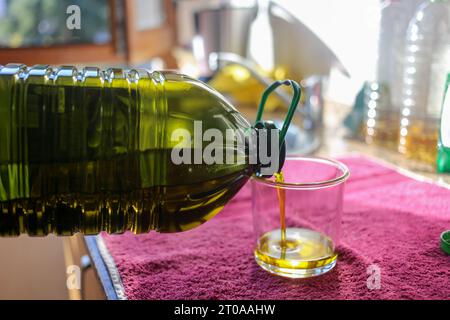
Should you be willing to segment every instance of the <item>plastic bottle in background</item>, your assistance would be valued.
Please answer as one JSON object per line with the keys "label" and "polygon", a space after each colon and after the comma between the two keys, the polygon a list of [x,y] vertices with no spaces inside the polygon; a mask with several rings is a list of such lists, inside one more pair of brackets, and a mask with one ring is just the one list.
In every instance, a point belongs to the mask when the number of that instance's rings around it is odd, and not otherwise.
{"label": "plastic bottle in background", "polygon": [[381,0],[380,27],[378,45],[378,53],[375,80],[366,87],[365,98],[367,106],[366,142],[380,144],[392,148],[396,148],[398,144],[399,122],[399,111],[401,108],[401,91],[403,72],[403,62],[405,43],[405,37],[409,22],[413,16],[417,6],[424,0]]}
{"label": "plastic bottle in background", "polygon": [[444,91],[447,75],[450,71],[450,2],[446,0],[430,0],[420,5],[409,25],[406,39],[401,116],[400,126],[399,151],[411,158],[432,164],[436,163],[438,134],[442,97]]}

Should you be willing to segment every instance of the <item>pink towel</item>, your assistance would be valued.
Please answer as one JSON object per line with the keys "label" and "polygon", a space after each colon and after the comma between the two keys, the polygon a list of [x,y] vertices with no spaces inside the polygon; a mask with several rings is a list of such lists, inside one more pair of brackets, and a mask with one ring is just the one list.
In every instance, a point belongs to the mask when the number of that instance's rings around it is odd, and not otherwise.
{"label": "pink towel", "polygon": [[[128,299],[450,299],[450,256],[444,254],[439,247],[439,234],[450,227],[450,190],[433,184],[418,181],[403,175],[392,169],[362,157],[350,157],[341,160],[350,168],[351,176],[346,185],[341,241],[337,266],[327,274],[314,278],[293,280],[274,276],[261,269],[254,261],[253,252],[255,241],[252,231],[252,217],[249,184],[213,219],[196,229],[178,234],[161,234],[153,233],[137,236],[129,233],[122,235],[102,235],[108,249],[118,268]],[[379,282],[373,279],[379,270]]]}

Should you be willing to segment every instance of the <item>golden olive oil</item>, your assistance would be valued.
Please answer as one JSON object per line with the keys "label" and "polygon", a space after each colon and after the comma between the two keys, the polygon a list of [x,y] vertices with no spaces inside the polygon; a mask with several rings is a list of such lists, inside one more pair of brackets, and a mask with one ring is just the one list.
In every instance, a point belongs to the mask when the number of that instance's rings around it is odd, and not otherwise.
{"label": "golden olive oil", "polygon": [[[286,236],[286,230],[285,209],[285,190],[282,188],[277,188],[277,193],[280,210],[280,218],[281,240],[281,246],[285,248]],[[282,170],[278,173],[274,173],[275,179],[276,183],[282,183],[284,182],[284,178]]]}
{"label": "golden olive oil", "polygon": [[[373,144],[378,145],[392,149],[397,149],[398,145],[400,128],[399,127],[400,121],[398,113],[394,112],[383,112],[382,116],[378,116],[375,118],[369,120],[375,122],[373,123],[369,122],[364,125],[365,141],[369,144]],[[368,123],[371,125],[369,127]]]}
{"label": "golden olive oil", "polygon": [[[285,206],[286,190],[278,186],[277,190],[280,212],[280,229],[275,229],[264,234],[258,239],[258,243],[255,252],[256,261],[264,268],[273,273],[290,277],[296,277],[292,270],[309,270],[331,265],[335,262],[337,255],[334,250],[334,244],[332,240],[319,232],[304,228],[286,228],[286,208]],[[276,183],[284,183],[283,172],[274,174]],[[312,272],[309,276],[314,275]]]}
{"label": "golden olive oil", "polygon": [[407,157],[411,159],[420,161],[434,166],[436,164],[438,151],[439,129],[438,120],[422,120],[410,119],[409,125],[402,128],[403,132],[399,140],[399,151]]}
{"label": "golden olive oil", "polygon": [[[318,232],[307,229],[299,228],[287,228],[283,230],[278,229],[268,232],[259,238],[257,250],[255,251],[256,259],[272,267],[290,269],[312,269],[322,267],[330,264],[336,260],[337,255],[334,251],[334,245],[331,239]],[[285,237],[284,243],[280,236],[284,233]]]}

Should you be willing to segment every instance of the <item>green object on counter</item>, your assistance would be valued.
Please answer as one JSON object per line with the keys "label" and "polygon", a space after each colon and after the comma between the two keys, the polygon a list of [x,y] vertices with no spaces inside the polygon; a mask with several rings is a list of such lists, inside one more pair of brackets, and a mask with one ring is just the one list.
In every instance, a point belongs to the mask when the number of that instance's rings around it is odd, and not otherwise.
{"label": "green object on counter", "polygon": [[447,79],[442,107],[441,116],[440,132],[438,146],[437,171],[450,173],[450,92],[449,88],[450,82],[450,74],[448,74]]}
{"label": "green object on counter", "polygon": [[[270,121],[260,121],[267,96],[280,85],[291,85],[294,90],[294,97],[280,135],[283,140],[300,97],[300,87],[296,82],[288,80],[276,82],[269,87],[263,97],[257,123],[254,127],[219,93],[202,82],[174,72],[151,72],[144,70],[109,69],[104,71],[93,67],[86,67],[82,71],[68,65],[55,69],[45,65],[28,66],[17,64],[9,64],[0,68],[0,236],[17,236],[24,233],[34,236],[44,236],[51,233],[58,235],[71,235],[75,233],[94,234],[104,231],[111,233],[135,232],[144,233],[154,230],[161,232],[177,232],[192,229],[213,218],[241,188],[253,174],[271,175],[279,169],[283,162],[271,163],[272,153],[268,163],[259,156],[259,148],[271,151],[270,138],[260,139],[265,129],[274,129]],[[284,160],[284,152],[277,155]],[[285,145],[282,139],[278,147]],[[251,140],[256,135],[257,141]]]}
{"label": "green object on counter", "polygon": [[356,97],[351,111],[344,120],[343,125],[351,131],[349,132],[352,137],[357,137],[359,134],[364,121],[364,117],[366,112],[367,106],[365,99],[365,92],[369,84],[366,81],[358,92]]}
{"label": "green object on counter", "polygon": [[450,254],[450,230],[446,231],[444,231],[441,235],[440,239],[441,241],[441,247],[442,249],[446,254]]}

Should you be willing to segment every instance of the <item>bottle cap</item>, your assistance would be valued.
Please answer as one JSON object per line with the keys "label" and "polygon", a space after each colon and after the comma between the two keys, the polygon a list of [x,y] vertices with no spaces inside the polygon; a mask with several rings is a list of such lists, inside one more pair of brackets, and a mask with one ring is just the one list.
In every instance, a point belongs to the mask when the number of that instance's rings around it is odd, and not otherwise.
{"label": "bottle cap", "polygon": [[[274,123],[270,121],[263,121],[262,116],[266,102],[270,94],[280,86],[282,85],[291,86],[293,90],[294,94],[281,130],[279,130],[279,140],[278,144],[279,154],[279,164],[275,171],[270,174],[265,174],[260,176],[266,177],[270,177],[276,172],[280,172],[283,166],[285,159],[286,152],[285,137],[289,126],[292,120],[295,111],[297,107],[300,100],[301,94],[301,89],[298,83],[292,80],[278,80],[271,84],[264,92],[261,99],[258,109],[255,124],[253,127],[258,130],[267,129],[271,130],[274,129],[278,130]],[[266,150],[270,150],[270,154],[272,154],[271,146],[271,142],[267,138],[268,145]],[[259,156],[259,150],[258,152],[258,158]]]}
{"label": "bottle cap", "polygon": [[442,233],[440,238],[441,242],[441,248],[446,254],[450,254],[450,230],[447,230]]}

